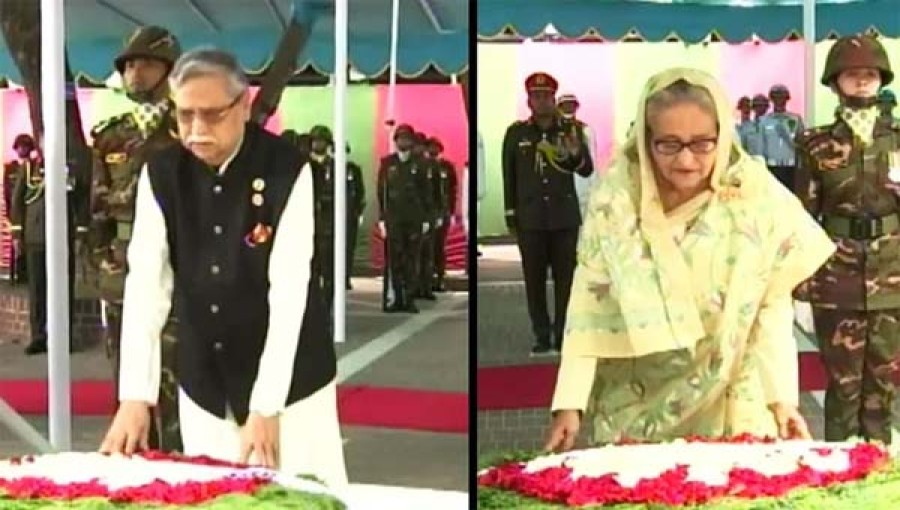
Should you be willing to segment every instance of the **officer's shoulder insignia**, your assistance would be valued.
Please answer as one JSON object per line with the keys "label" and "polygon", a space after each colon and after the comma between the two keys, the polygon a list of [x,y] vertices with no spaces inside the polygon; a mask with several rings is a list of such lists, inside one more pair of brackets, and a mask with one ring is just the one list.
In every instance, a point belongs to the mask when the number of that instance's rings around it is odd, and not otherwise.
{"label": "officer's shoulder insignia", "polygon": [[124,113],[119,115],[111,117],[97,124],[91,131],[92,138],[99,136],[113,128],[121,125],[130,118],[130,113]]}
{"label": "officer's shoulder insignia", "polygon": [[127,153],[123,152],[112,152],[105,155],[104,159],[105,163],[110,164],[121,164],[128,160]]}

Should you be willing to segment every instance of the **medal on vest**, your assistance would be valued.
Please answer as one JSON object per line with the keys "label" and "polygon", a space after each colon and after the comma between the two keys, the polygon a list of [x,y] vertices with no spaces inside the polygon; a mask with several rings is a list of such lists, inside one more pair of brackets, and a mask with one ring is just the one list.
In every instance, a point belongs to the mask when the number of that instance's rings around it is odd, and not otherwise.
{"label": "medal on vest", "polygon": [[261,223],[257,223],[251,231],[251,232],[246,235],[244,239],[245,244],[250,247],[255,247],[259,245],[264,244],[270,240],[272,232],[272,228]]}

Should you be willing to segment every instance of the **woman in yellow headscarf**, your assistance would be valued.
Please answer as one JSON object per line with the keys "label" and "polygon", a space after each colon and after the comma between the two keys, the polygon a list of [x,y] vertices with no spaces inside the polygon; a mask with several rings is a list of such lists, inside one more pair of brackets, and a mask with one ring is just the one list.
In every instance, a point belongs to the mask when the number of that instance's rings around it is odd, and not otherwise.
{"label": "woman in yellow headscarf", "polygon": [[644,88],[633,129],[605,179],[592,192],[578,247],[578,260],[567,317],[566,336],[552,409],[554,416],[546,448],[559,451],[572,448],[584,415],[591,419],[594,443],[614,442],[625,438],[662,441],[688,435],[727,436],[748,432],[759,435],[810,437],[804,420],[798,411],[798,356],[793,331],[792,289],[810,275],[833,254],[834,246],[796,198],[769,173],[763,161],[746,154],[735,140],[730,103],[712,75],[694,69],[671,69],[651,77]]}

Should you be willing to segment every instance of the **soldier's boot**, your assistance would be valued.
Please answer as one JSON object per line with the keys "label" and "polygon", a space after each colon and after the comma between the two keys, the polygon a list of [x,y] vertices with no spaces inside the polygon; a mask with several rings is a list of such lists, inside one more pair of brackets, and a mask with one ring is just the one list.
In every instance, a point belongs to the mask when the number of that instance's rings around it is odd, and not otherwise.
{"label": "soldier's boot", "polygon": [[441,293],[448,292],[445,284],[443,275],[436,275],[434,279],[433,292]]}
{"label": "soldier's boot", "polygon": [[415,304],[414,300],[411,297],[408,290],[405,287],[401,292],[402,300],[401,298],[402,308],[403,311],[409,313],[419,313],[419,310]]}
{"label": "soldier's boot", "polygon": [[32,340],[26,347],[24,351],[25,354],[30,356],[33,355],[42,354],[47,352],[47,344],[46,340]]}

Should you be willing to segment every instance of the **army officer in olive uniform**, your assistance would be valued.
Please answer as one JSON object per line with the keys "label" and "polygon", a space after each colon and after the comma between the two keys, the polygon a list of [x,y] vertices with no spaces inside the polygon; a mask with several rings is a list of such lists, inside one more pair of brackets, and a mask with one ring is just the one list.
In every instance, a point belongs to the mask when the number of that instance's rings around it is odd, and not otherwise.
{"label": "army officer in olive uniform", "polygon": [[[114,62],[115,68],[122,76],[127,95],[135,104],[132,110],[102,122],[92,130],[94,151],[91,232],[89,237],[94,265],[97,269],[99,292],[103,307],[107,354],[112,363],[114,379],[118,385],[119,378],[121,322],[126,271],[126,251],[130,242],[135,208],[135,197],[140,170],[151,155],[178,143],[173,115],[174,106],[169,98],[168,74],[181,53],[179,43],[171,33],[161,27],[149,26],[136,30]],[[181,451],[181,444],[177,403],[178,389],[175,373],[175,345],[177,324],[171,317],[163,332],[162,383],[149,438],[151,448],[169,451]]]}
{"label": "army officer in olive uniform", "polygon": [[379,203],[379,229],[385,241],[385,273],[383,293],[383,309],[387,312],[402,312],[417,313],[418,309],[414,303],[415,294],[419,287],[418,278],[422,239],[431,227],[433,206],[431,190],[425,170],[425,161],[411,153],[416,136],[410,125],[402,124],[395,129],[394,135],[397,151],[381,160],[377,180],[377,192]]}
{"label": "army officer in olive uniform", "polygon": [[[42,158],[24,160],[11,197],[10,227],[17,249],[25,252],[29,297],[30,343],[26,346],[25,353],[31,355],[47,352],[47,285],[46,246],[45,171]],[[68,257],[69,315],[71,333],[72,310],[71,306],[74,298],[74,261],[73,242],[83,242],[89,218],[88,203],[88,183],[76,180],[73,175],[67,175],[67,186],[68,226],[67,233],[69,253]],[[67,169],[60,170],[68,173]]]}
{"label": "army officer in olive uniform", "polygon": [[820,350],[828,375],[828,384],[824,404],[824,433],[826,441],[841,441],[854,436],[891,443],[891,413],[894,390],[892,374],[900,358],[900,212],[900,162],[896,156],[900,147],[900,124],[879,115],[876,99],[877,90],[893,81],[893,73],[886,52],[880,43],[871,37],[855,36],[838,39],[829,52],[821,82],[837,94],[840,102],[834,123],[804,131],[798,138],[800,162],[797,173],[796,191],[810,213],[817,218],[838,246],[836,254],[809,280],[797,288],[796,297],[811,304]]}
{"label": "army officer in olive uniform", "polygon": [[[557,81],[547,73],[534,73],[526,79],[525,86],[532,115],[528,120],[514,122],[506,131],[502,151],[502,165],[506,224],[510,232],[516,236],[521,256],[528,306],[535,342],[531,354],[535,356],[551,354],[561,349],[569,296],[576,261],[575,257],[578,231],[582,221],[573,175],[577,174],[586,177],[592,174],[593,165],[584,142],[584,136],[577,124],[561,122],[556,109],[555,94],[558,88]],[[554,284],[554,321],[551,325],[546,302],[547,269],[552,269]]]}

